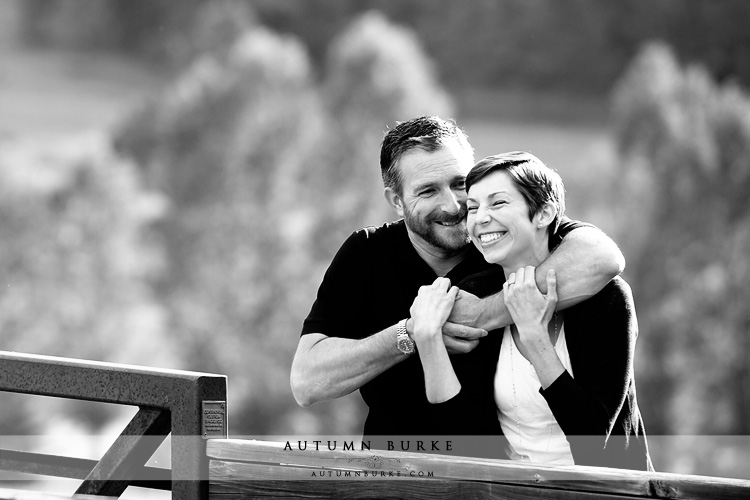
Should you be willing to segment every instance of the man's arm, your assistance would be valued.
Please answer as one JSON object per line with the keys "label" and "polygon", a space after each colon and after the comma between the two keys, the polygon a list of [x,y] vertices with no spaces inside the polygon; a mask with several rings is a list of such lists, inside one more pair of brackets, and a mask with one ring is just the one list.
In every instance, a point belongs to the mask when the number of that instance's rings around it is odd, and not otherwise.
{"label": "man's arm", "polygon": [[[356,390],[386,370],[407,358],[396,346],[396,324],[377,333],[363,339],[356,340],[336,337],[330,337],[320,333],[312,333],[301,336],[291,367],[290,383],[295,399],[300,406],[306,407],[318,402],[342,397]],[[476,346],[479,338],[486,335],[487,331],[468,326],[446,323],[443,328],[443,340],[449,353],[467,353]],[[408,334],[413,334],[413,322],[409,320],[406,325]]]}
{"label": "man's arm", "polygon": [[315,403],[344,396],[356,390],[378,375],[407,357],[396,348],[396,336],[395,325],[366,338],[357,340],[335,337],[329,337],[320,333],[312,333],[301,336],[292,364],[290,379],[293,394],[298,404],[305,407]]}
{"label": "man's arm", "polygon": [[[546,277],[549,269],[555,269],[557,276],[559,301],[556,309],[561,310],[579,303],[596,294],[613,278],[622,272],[625,266],[624,257],[614,241],[600,230],[593,227],[581,227],[573,230],[565,236],[560,244],[548,258],[537,267],[535,275],[537,286],[543,294],[547,293]],[[481,300],[474,295],[461,291],[455,303],[449,321],[491,330],[504,327],[512,322],[511,318],[504,301],[503,293],[499,292]]]}

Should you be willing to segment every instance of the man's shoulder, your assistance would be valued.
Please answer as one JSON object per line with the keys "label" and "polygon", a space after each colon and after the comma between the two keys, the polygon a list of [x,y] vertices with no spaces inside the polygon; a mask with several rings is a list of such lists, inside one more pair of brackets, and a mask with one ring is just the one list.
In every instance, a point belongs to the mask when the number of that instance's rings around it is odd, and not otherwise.
{"label": "man's shoulder", "polygon": [[402,219],[394,222],[385,223],[379,226],[366,226],[352,232],[340,247],[334,258],[334,262],[366,259],[374,262],[384,255],[393,254],[393,249],[402,245],[404,241],[408,243],[408,236]]}
{"label": "man's shoulder", "polygon": [[395,221],[385,223],[379,226],[372,225],[361,228],[354,232],[354,234],[369,240],[388,239],[401,237],[401,236],[406,235],[405,224],[403,218]]}
{"label": "man's shoulder", "polygon": [[347,245],[366,246],[368,247],[382,245],[391,245],[397,242],[401,242],[408,238],[403,218],[399,220],[385,223],[379,226],[365,226],[353,232],[344,244]]}

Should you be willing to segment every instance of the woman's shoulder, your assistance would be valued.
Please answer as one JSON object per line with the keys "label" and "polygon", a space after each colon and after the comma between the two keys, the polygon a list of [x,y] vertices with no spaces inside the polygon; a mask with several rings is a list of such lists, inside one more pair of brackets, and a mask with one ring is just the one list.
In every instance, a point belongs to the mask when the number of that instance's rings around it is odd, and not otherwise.
{"label": "woman's shoulder", "polygon": [[569,345],[583,346],[583,351],[593,355],[589,348],[594,345],[616,348],[610,354],[615,355],[617,350],[622,346],[622,342],[629,342],[637,337],[637,318],[631,290],[629,285],[623,278],[617,277],[611,280],[600,292],[588,299],[565,310],[565,317],[566,332],[570,333],[568,340]]}
{"label": "woman's shoulder", "polygon": [[620,276],[616,276],[606,285],[602,291],[608,298],[612,302],[618,304],[622,304],[628,307],[632,307],[634,302],[632,290],[628,282]]}
{"label": "woman's shoulder", "polygon": [[601,295],[613,298],[632,299],[632,290],[628,282],[620,276],[616,276],[609,282],[605,286],[597,295]]}

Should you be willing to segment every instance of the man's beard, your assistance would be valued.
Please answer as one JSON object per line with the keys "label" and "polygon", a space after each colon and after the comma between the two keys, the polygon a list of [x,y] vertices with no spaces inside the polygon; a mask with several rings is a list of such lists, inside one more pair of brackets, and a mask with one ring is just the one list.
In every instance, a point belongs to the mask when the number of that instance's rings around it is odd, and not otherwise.
{"label": "man's beard", "polygon": [[467,210],[462,207],[458,215],[438,214],[432,213],[421,219],[413,215],[408,209],[404,211],[404,220],[406,225],[410,230],[432,246],[450,252],[461,250],[471,243],[465,223],[452,226],[444,226],[444,230],[439,232],[434,222],[452,223],[465,221]]}

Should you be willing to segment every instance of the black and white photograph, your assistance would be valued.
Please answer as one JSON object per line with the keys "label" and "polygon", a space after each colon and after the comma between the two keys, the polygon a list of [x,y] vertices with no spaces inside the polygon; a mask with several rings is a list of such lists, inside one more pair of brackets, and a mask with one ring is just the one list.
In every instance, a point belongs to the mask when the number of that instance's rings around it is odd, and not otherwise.
{"label": "black and white photograph", "polygon": [[750,499],[750,0],[0,0],[0,499],[113,498],[133,499],[306,498],[671,498]]}

